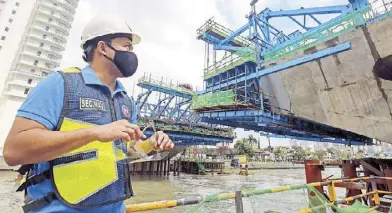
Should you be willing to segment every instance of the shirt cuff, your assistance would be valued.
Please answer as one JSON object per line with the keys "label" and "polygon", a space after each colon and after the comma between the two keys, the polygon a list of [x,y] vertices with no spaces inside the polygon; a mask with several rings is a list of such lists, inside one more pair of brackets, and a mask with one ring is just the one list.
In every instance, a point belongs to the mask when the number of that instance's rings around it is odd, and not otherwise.
{"label": "shirt cuff", "polygon": [[25,111],[19,110],[17,113],[16,117],[21,117],[29,119],[39,123],[44,126],[49,130],[53,130],[55,129],[57,124],[54,124],[47,119],[37,114]]}

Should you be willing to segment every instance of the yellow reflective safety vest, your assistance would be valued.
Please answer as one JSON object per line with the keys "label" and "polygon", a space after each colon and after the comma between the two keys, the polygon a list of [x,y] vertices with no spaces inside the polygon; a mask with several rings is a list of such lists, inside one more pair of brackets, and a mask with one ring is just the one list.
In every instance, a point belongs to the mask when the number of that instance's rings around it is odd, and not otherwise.
{"label": "yellow reflective safety vest", "polygon": [[[133,195],[130,180],[130,175],[129,160],[126,155],[127,151],[127,144],[117,139],[117,141],[108,142],[94,141],[48,162],[49,164],[49,170],[36,174],[29,175],[26,181],[19,187],[18,192],[49,179],[52,186],[53,190],[44,197],[30,202],[23,207],[26,212],[44,207],[56,199],[68,206],[77,209],[88,209],[100,207],[127,199]],[[64,132],[93,127],[95,125],[102,125],[110,123],[117,120],[126,119],[131,121],[132,115],[136,110],[136,106],[133,100],[129,98],[125,92],[118,92],[113,95],[109,89],[106,91],[96,85],[88,85],[84,83],[83,77],[79,69],[73,69],[63,70],[61,73],[64,79],[64,102],[60,120],[56,130]],[[26,165],[25,168],[31,168],[35,165]]]}

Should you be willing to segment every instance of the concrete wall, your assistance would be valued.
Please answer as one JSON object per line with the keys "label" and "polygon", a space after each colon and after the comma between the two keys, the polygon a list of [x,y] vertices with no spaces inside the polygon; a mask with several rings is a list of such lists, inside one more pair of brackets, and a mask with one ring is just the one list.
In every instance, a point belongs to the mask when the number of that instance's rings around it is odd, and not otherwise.
{"label": "concrete wall", "polygon": [[[286,100],[277,102],[278,106],[284,108],[290,105],[291,112],[298,116],[314,120],[321,123],[348,130],[383,141],[392,143],[392,82],[380,79],[373,73],[373,67],[377,59],[392,55],[392,17],[366,27],[357,29],[318,46],[266,64],[267,67],[282,63],[307,54],[341,43],[350,42],[352,46],[351,50],[281,71],[262,78],[262,82],[269,81],[272,77],[275,83],[267,83],[263,85],[263,90],[270,92],[279,100]],[[275,89],[280,87],[280,90]]]}

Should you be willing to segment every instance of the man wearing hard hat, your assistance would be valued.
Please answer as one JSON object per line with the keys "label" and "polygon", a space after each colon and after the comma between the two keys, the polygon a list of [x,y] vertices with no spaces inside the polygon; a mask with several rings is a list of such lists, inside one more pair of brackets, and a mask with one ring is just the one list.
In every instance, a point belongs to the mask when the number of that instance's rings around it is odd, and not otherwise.
{"label": "man wearing hard hat", "polygon": [[[23,207],[24,212],[36,212],[42,213],[53,212],[60,213],[125,212],[125,206],[123,201],[133,195],[129,174],[129,161],[126,155],[129,149],[127,141],[138,141],[145,137],[136,124],[136,106],[133,100],[129,98],[123,86],[117,79],[131,76],[136,72],[138,65],[138,58],[132,51],[134,46],[140,42],[140,36],[134,33],[124,20],[112,15],[106,16],[101,15],[94,18],[88,23],[83,32],[81,45],[84,51],[84,59],[89,65],[83,69],[73,68],[53,73],[33,89],[19,110],[4,146],[4,159],[10,166],[23,165],[18,171],[22,174],[27,174],[27,179],[17,190],[26,192],[26,203]],[[173,149],[174,145],[167,135],[162,132],[158,132],[149,140],[156,140],[157,150]]]}

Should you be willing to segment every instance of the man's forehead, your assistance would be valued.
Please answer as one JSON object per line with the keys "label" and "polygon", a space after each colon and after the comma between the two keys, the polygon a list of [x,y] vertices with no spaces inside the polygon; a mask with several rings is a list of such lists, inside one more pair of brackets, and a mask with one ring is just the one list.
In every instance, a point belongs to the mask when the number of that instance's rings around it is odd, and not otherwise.
{"label": "man's forehead", "polygon": [[132,40],[128,37],[117,37],[119,38],[115,38],[113,41],[120,43],[123,43],[132,44]]}

